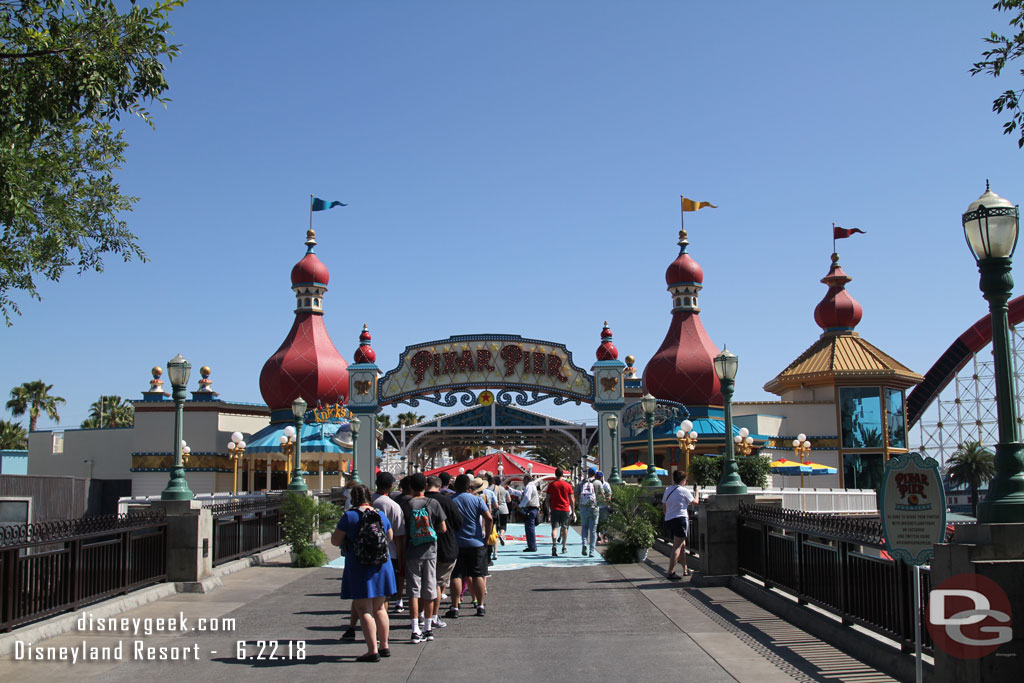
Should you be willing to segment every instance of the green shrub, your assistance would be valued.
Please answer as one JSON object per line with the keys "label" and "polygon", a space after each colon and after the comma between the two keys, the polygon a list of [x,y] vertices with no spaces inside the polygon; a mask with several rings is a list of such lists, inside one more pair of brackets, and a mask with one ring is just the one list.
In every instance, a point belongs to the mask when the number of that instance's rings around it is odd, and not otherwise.
{"label": "green shrub", "polygon": [[[326,562],[326,556],[313,542],[314,530],[319,533],[331,531],[340,516],[340,509],[334,504],[294,492],[286,492],[282,507],[282,537],[296,556],[292,566],[320,566]],[[321,558],[318,564],[299,564],[303,561],[311,561]]]}
{"label": "green shrub", "polygon": [[[691,458],[688,476],[689,482],[694,483],[700,487],[717,486],[721,476],[725,457],[717,456],[698,455]],[[736,458],[738,472],[743,483],[749,487],[765,487],[768,483],[768,476],[770,469],[770,462],[768,458],[758,455],[740,456]]]}
{"label": "green shrub", "polygon": [[609,562],[634,562],[636,551],[652,547],[655,539],[655,525],[660,521],[660,510],[650,502],[652,496],[650,489],[640,486],[624,484],[613,486],[612,511],[606,526],[616,538],[609,545],[605,555]]}
{"label": "green shrub", "polygon": [[319,547],[310,545],[303,548],[296,556],[292,566],[301,568],[314,567],[320,567],[327,563],[327,556]]}
{"label": "green shrub", "polygon": [[604,554],[604,559],[608,562],[614,564],[626,564],[636,562],[636,557],[635,550],[629,547],[625,541],[614,539],[605,547]]}

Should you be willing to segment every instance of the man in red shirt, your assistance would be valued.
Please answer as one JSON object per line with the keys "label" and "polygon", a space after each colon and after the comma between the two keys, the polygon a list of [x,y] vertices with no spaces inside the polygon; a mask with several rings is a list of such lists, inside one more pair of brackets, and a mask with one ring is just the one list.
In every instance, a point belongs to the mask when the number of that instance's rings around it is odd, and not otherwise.
{"label": "man in red shirt", "polygon": [[561,537],[562,553],[566,553],[566,548],[568,536],[568,528],[575,506],[575,497],[573,487],[568,483],[562,480],[563,472],[559,467],[555,472],[555,480],[547,486],[547,498],[549,507],[552,530],[551,534],[552,540],[552,556],[557,556],[558,537],[555,532],[560,532]]}

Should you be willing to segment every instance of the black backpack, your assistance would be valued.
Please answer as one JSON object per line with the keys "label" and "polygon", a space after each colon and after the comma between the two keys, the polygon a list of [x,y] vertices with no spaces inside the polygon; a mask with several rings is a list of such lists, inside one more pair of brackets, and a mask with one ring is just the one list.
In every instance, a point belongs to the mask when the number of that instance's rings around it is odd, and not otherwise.
{"label": "black backpack", "polygon": [[360,520],[353,544],[353,550],[356,560],[361,564],[365,565],[378,566],[388,560],[388,549],[387,538],[383,523],[379,513],[376,509],[371,509],[360,512]]}

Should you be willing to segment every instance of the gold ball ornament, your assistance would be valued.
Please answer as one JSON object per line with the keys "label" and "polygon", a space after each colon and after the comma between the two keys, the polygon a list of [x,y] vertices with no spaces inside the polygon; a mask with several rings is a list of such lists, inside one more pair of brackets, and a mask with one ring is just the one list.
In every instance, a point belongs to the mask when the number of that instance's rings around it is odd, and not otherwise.
{"label": "gold ball ornament", "polygon": [[207,377],[211,374],[211,370],[210,366],[206,365],[205,365],[200,368],[200,373],[203,377]]}

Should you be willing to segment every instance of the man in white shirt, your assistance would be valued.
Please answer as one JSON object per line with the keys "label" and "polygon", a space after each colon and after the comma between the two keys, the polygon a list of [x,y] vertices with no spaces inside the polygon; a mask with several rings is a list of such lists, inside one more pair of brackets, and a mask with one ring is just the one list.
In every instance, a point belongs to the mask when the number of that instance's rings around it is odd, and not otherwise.
{"label": "man in white shirt", "polygon": [[371,497],[373,506],[388,518],[393,530],[393,539],[388,541],[388,549],[395,572],[397,584],[397,593],[399,597],[397,606],[400,611],[404,607],[402,598],[404,586],[405,573],[402,569],[402,555],[404,551],[406,531],[403,511],[400,505],[390,496],[395,484],[395,478],[390,472],[382,471],[377,474],[375,481],[376,491]]}
{"label": "man in white shirt", "polygon": [[685,549],[685,540],[688,530],[688,507],[695,499],[694,495],[684,486],[686,479],[685,473],[677,469],[673,474],[673,486],[668,487],[663,494],[662,505],[664,516],[672,541],[672,550],[668,567],[667,579],[676,580],[682,578],[674,572],[677,563],[681,565],[684,575],[689,575],[691,571],[687,567]]}
{"label": "man in white shirt", "polygon": [[537,552],[536,531],[537,516],[540,506],[539,492],[530,475],[526,474],[524,478],[524,488],[520,496],[519,505],[524,521],[527,546],[522,552]]}

